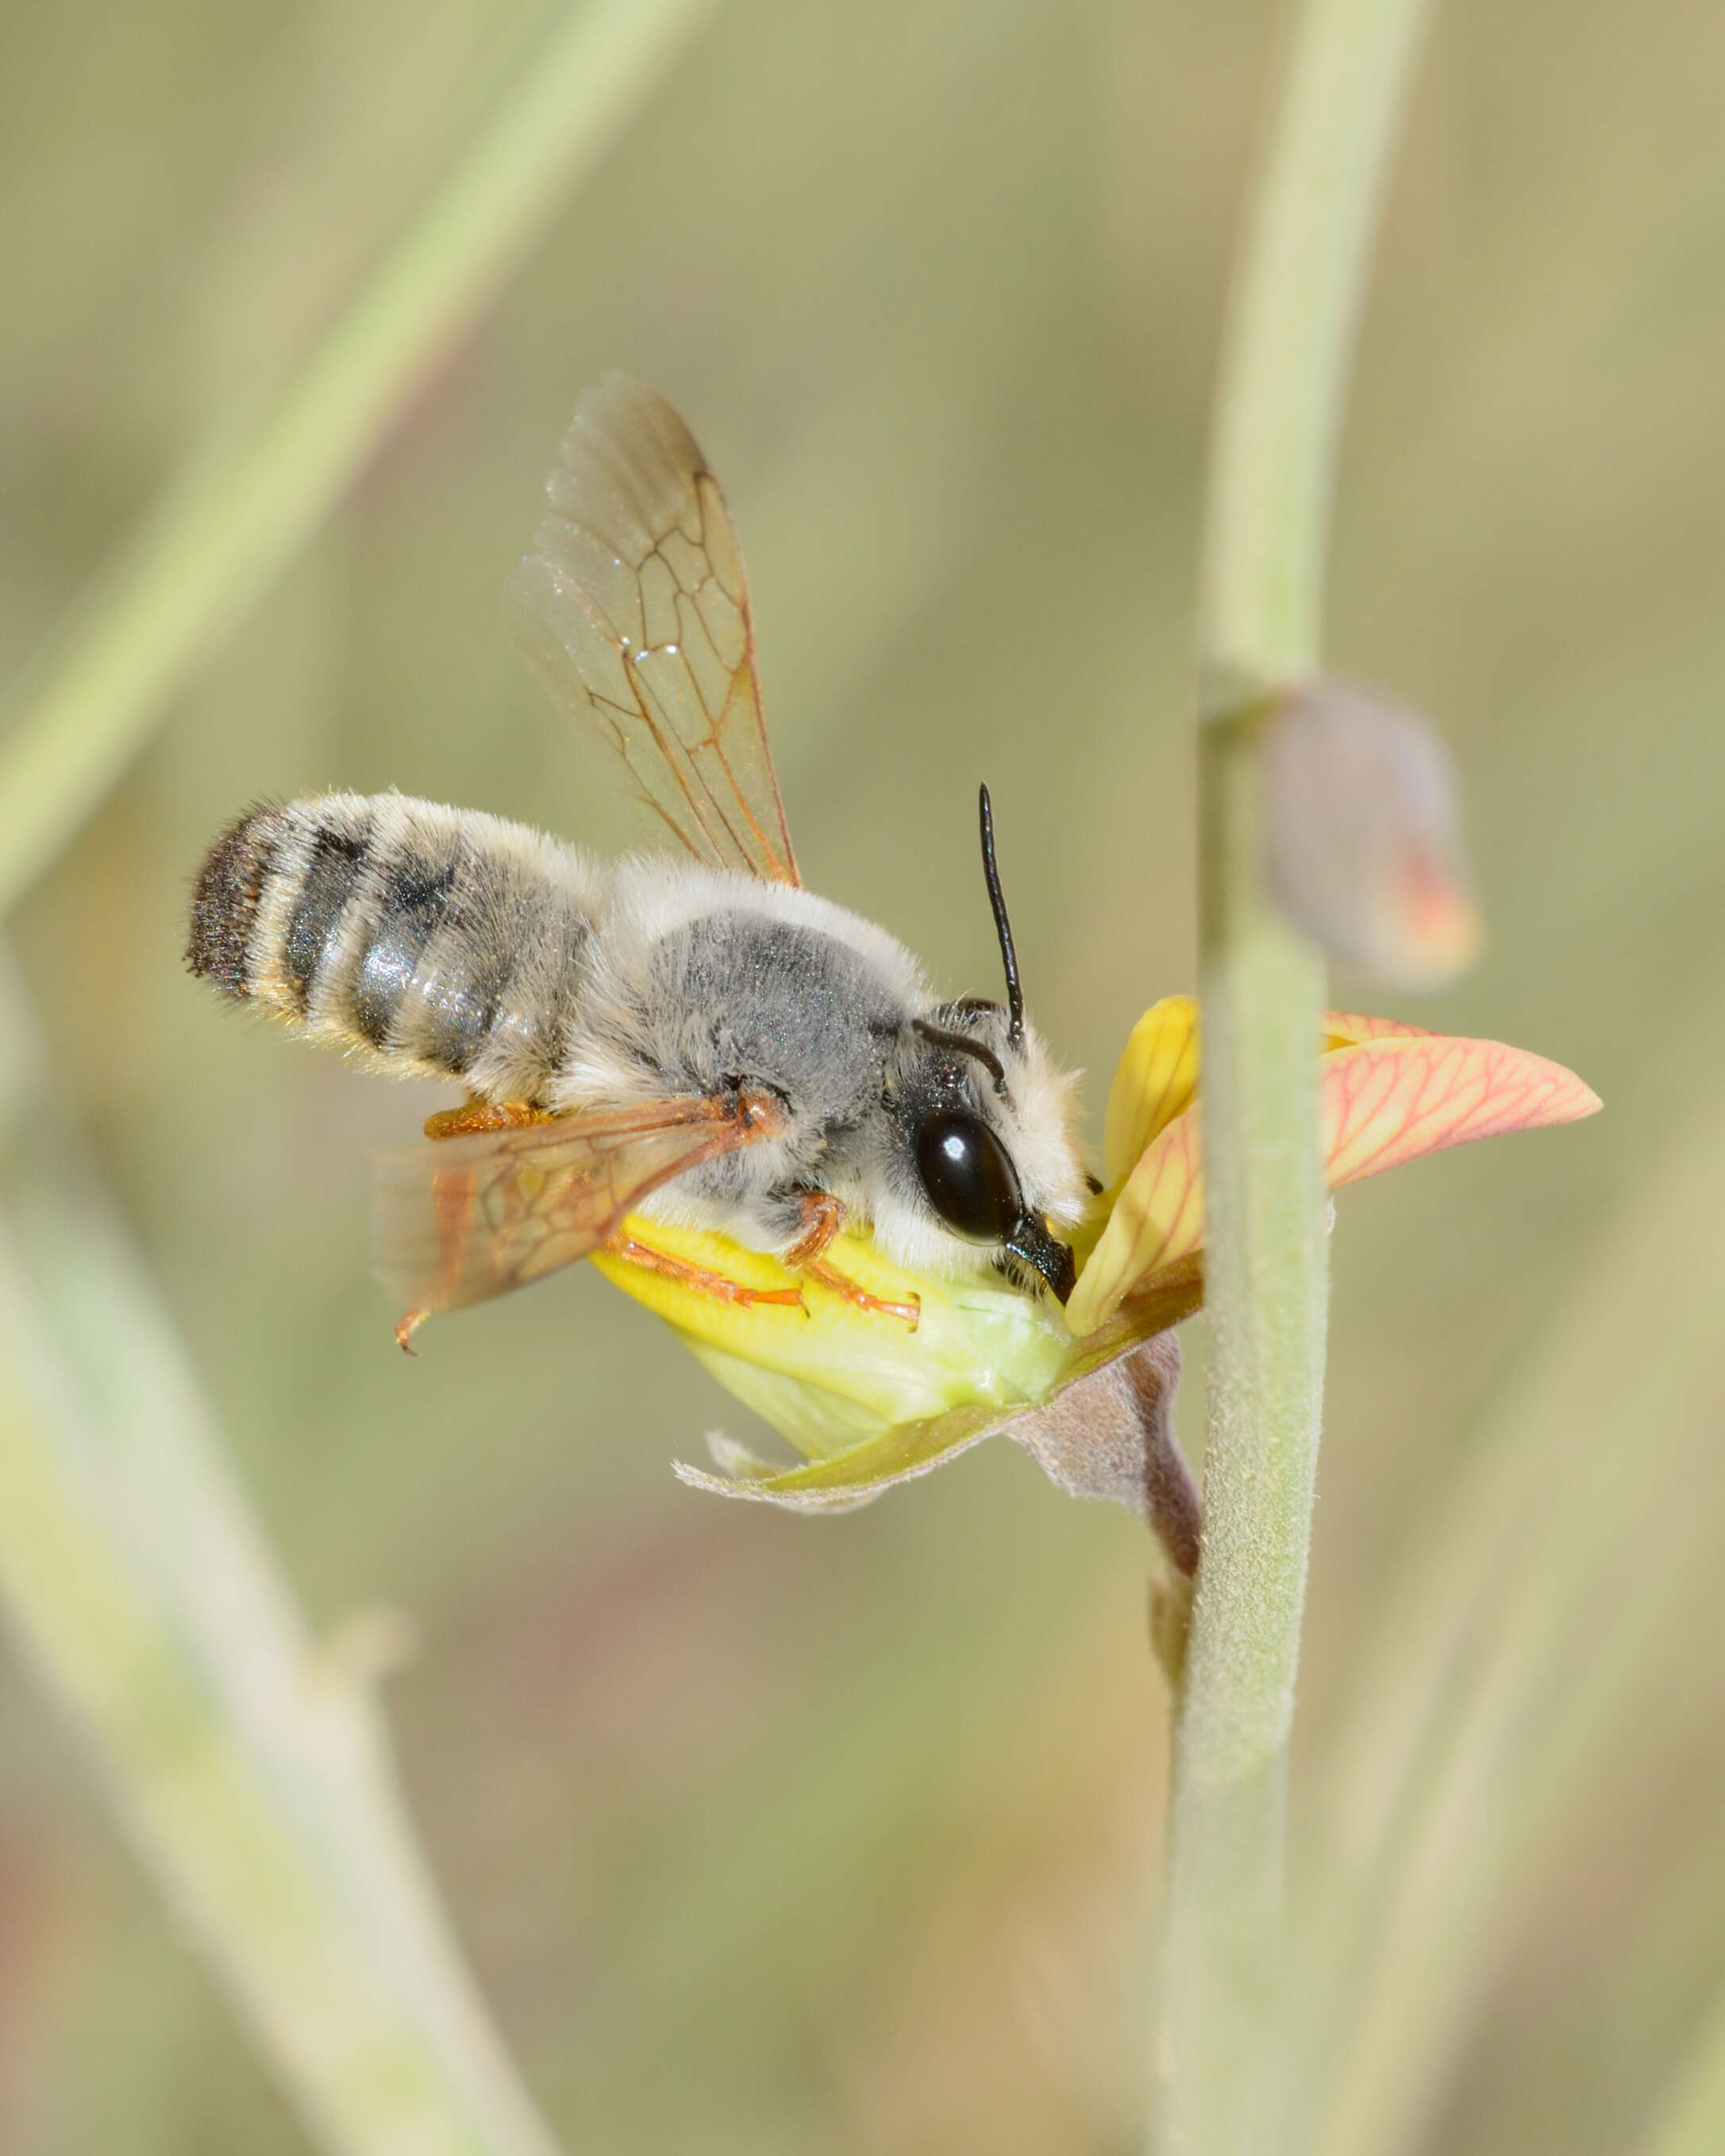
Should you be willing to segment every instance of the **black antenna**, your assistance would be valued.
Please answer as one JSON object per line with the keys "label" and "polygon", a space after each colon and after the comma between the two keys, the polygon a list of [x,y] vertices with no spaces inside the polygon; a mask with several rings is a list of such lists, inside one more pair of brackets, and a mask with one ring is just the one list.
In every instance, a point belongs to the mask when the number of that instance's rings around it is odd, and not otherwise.
{"label": "black antenna", "polygon": [[1022,1047],[1024,1033],[1024,1003],[1011,929],[999,879],[995,855],[991,803],[986,783],[979,788],[979,809],[982,850],[986,882],[1003,958],[1007,986],[1009,1017],[1009,1043],[1015,1049]]}

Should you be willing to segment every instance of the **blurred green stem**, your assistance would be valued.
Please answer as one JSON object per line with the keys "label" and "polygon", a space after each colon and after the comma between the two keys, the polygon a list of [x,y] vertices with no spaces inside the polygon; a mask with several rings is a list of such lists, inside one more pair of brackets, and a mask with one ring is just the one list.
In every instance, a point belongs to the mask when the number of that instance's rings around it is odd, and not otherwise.
{"label": "blurred green stem", "polygon": [[1714,2156],[1725,2144],[1725,1997],[1722,1997],[1707,2021],[1680,2073],[1676,2086],[1651,2130],[1640,2144],[1639,2156]]}
{"label": "blurred green stem", "polygon": [[191,462],[83,608],[10,698],[10,722],[0,721],[0,916],[44,874],[141,747],[168,700],[215,640],[262,591],[353,480],[393,418],[512,275],[566,198],[627,128],[712,0],[584,0],[567,9],[422,213],[269,409],[241,437],[207,445]]}
{"label": "blurred green stem", "polygon": [[1268,692],[1316,669],[1328,515],[1349,359],[1383,183],[1426,8],[1424,0],[1307,0],[1295,23],[1268,149],[1242,247],[1221,367],[1209,494],[1200,621],[1201,952],[1209,1310],[1212,1338],[1202,1561],[1177,1727],[1155,2107],[1155,2145],[1169,2156],[1238,2156],[1262,2129],[1276,2043],[1284,1803],[1320,1421],[1327,1296],[1323,1188],[1317,1139],[1317,1050],[1324,978],[1319,957],[1270,911],[1260,887],[1255,715]]}
{"label": "blurred green stem", "polygon": [[370,1690],[381,1626],[357,1625],[323,1648],[315,1645],[235,1482],[171,1321],[62,1116],[8,953],[0,949],[0,1603],[44,1682],[80,1732],[138,1856],[244,2015],[316,2143],[336,2156],[555,2156],[555,2145],[510,2066],[462,1964],[403,1811]]}

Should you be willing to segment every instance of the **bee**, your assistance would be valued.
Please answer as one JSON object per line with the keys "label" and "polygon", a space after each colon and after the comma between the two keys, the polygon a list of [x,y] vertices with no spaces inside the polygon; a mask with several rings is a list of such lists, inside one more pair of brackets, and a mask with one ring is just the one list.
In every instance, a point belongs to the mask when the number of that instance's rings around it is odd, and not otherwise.
{"label": "bee", "polygon": [[[381,1158],[377,1168],[377,1270],[408,1308],[397,1332],[403,1346],[424,1317],[520,1286],[604,1245],[665,1270],[692,1270],[628,1238],[630,1214],[711,1227],[871,1304],[825,1257],[842,1224],[865,1226],[889,1259],[936,1276],[992,1267],[1065,1301],[1075,1279],[1069,1242],[1088,1192],[1070,1131],[1074,1087],[1027,1021],[984,787],[979,798],[983,870],[1005,971],[1006,1001],[937,996],[908,951],[880,927],[807,891],[798,875],[764,728],[750,600],[735,531],[716,481],[687,427],[665,399],[624,375],[610,374],[582,398],[547,483],[550,509],[506,593],[510,629],[555,701],[619,757],[633,791],[681,851],[604,862],[517,824],[401,796],[332,793],[250,808],[214,843],[199,870],[191,904],[187,963],[218,990],[383,1072],[460,1081],[466,1101],[429,1119],[426,1144]],[[695,1284],[736,1300],[762,1294],[704,1273]]]}

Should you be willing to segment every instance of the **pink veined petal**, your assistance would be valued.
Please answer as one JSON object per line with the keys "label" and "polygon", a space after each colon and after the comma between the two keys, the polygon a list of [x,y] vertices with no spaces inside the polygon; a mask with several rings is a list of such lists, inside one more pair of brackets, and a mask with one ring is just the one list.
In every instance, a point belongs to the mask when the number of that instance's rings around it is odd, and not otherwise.
{"label": "pink veined petal", "polygon": [[1127,1173],[1158,1134],[1189,1106],[1199,1079],[1198,1001],[1187,995],[1165,997],[1147,1011],[1135,1025],[1118,1064],[1107,1101],[1104,1126],[1104,1177],[1111,1185]]}
{"label": "pink veined petal", "polygon": [[[1192,1103],[1199,1080],[1199,1006],[1194,996],[1172,995],[1161,999],[1137,1022],[1121,1056],[1110,1091],[1104,1123],[1104,1175],[1111,1185],[1124,1176],[1156,1137]],[[1322,1054],[1381,1037],[1430,1037],[1427,1029],[1353,1013],[1332,1012],[1324,1015],[1320,1044]]]}
{"label": "pink veined petal", "polygon": [[[1321,1120],[1327,1183],[1332,1187],[1365,1178],[1428,1152],[1477,1139],[1584,1118],[1602,1106],[1595,1094],[1572,1072],[1549,1060],[1501,1043],[1451,1037],[1345,1014],[1329,1014],[1325,1019],[1327,1038],[1345,1040],[1344,1027],[1358,1037],[1323,1055],[1321,1068]],[[1095,1331],[1129,1294],[1145,1292],[1166,1271],[1202,1248],[1203,1233],[1200,1114],[1196,1102],[1156,1135],[1127,1178],[1068,1305],[1068,1322],[1080,1336]]]}
{"label": "pink veined petal", "polygon": [[1332,1187],[1365,1178],[1431,1151],[1511,1132],[1575,1121],[1597,1112],[1602,1103],[1584,1081],[1555,1062],[1504,1044],[1431,1034],[1382,1034],[1326,1055],[1321,1070],[1322,1111],[1327,1179]]}

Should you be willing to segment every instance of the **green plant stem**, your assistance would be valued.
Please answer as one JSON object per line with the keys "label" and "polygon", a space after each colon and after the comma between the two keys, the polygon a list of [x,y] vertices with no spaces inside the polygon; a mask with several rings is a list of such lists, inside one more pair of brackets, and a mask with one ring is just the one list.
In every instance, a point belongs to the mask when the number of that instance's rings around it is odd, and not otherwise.
{"label": "green plant stem", "polygon": [[1208,504],[1200,623],[1200,928],[1205,1111],[1206,1290],[1212,1339],[1202,1559],[1177,1728],[1155,2102],[1155,2145],[1169,2156],[1236,2156],[1260,2131],[1276,2048],[1284,1803],[1320,1421],[1327,1296],[1323,1186],[1317,1135],[1317,1048],[1324,978],[1317,955],[1275,917],[1262,893],[1255,715],[1270,691],[1316,669],[1328,515],[1349,359],[1384,179],[1426,8],[1423,0],[1307,0],[1296,20],[1264,167],[1242,246],[1221,368]]}
{"label": "green plant stem", "polygon": [[712,0],[585,0],[566,12],[420,214],[271,407],[240,437],[200,450],[68,628],[12,697],[10,724],[0,722],[0,916],[49,865],[139,749],[169,698],[212,644],[258,596],[352,481],[392,419],[518,267],[563,201],[624,131]]}
{"label": "green plant stem", "polygon": [[1725,1996],[1722,1996],[1712,2010],[1680,2071],[1676,2083],[1651,2128],[1639,2145],[1638,2156],[1714,2156],[1725,2143]]}
{"label": "green plant stem", "polygon": [[79,1732],[136,1854],[246,2021],[316,2143],[336,2156],[555,2156],[555,2146],[511,2067],[462,1964],[401,1807],[367,1673],[363,1624],[321,1648],[311,1639],[228,1466],[182,1346],[112,1209],[90,1179],[85,1149],[57,1113],[27,1001],[0,949],[0,1606],[48,1690]]}

